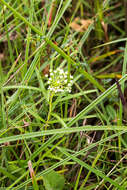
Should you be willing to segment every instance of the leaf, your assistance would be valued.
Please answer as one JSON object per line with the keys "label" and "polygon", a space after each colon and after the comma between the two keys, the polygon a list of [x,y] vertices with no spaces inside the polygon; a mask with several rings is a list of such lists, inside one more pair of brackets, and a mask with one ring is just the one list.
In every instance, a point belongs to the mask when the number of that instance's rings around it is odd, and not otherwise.
{"label": "leaf", "polygon": [[86,30],[87,30],[87,29],[89,26],[93,21],[90,19],[85,19],[87,20],[81,19],[78,17],[74,19],[74,20],[70,25],[71,28],[78,32],[82,32]]}
{"label": "leaf", "polygon": [[44,183],[46,190],[62,190],[64,188],[64,184],[65,182],[64,177],[56,172],[57,171],[52,170],[51,172],[44,175],[43,178]]}

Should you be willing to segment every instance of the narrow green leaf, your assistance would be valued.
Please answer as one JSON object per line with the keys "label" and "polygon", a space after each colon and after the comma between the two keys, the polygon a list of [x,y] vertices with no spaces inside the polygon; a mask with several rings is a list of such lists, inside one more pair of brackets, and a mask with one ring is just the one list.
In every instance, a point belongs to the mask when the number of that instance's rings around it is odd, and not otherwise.
{"label": "narrow green leaf", "polygon": [[23,139],[28,139],[36,137],[40,137],[45,135],[62,134],[67,134],[77,132],[86,131],[90,131],[107,130],[114,130],[112,131],[118,130],[127,131],[127,126],[85,126],[81,127],[77,127],[73,128],[75,127],[69,128],[55,129],[51,130],[43,131],[28,133],[20,135],[18,135],[2,138],[0,140],[0,144],[7,142],[10,142]]}
{"label": "narrow green leaf", "polygon": [[59,151],[60,149],[62,153],[63,153],[70,158],[75,161],[79,164],[84,167],[88,170],[92,172],[98,176],[102,178],[106,181],[107,181],[111,184],[118,188],[120,189],[118,190],[125,190],[125,188],[124,188],[118,184],[115,180],[113,180],[102,173],[101,171],[94,168],[89,165],[81,160],[77,158],[73,155],[72,155],[66,151],[64,150],[66,149],[59,148]]}
{"label": "narrow green leaf", "polygon": [[[103,99],[107,97],[111,94],[112,96],[112,94],[116,88],[117,87],[115,83],[114,85],[113,85],[109,88],[97,98],[90,104],[85,108],[78,114],[77,114],[75,118],[73,118],[69,123],[68,121],[68,125],[67,123],[68,127],[72,126],[75,122],[79,120],[79,119],[90,111],[98,104],[103,100],[105,100]],[[127,74],[123,76],[119,81],[120,85],[121,84],[125,81],[127,80]]]}

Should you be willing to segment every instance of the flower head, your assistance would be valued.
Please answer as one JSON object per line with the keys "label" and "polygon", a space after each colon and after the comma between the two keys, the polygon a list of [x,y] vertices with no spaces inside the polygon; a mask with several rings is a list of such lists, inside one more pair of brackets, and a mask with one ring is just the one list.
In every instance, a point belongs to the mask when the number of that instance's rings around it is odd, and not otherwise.
{"label": "flower head", "polygon": [[[49,72],[50,70],[50,78],[48,78],[48,85],[49,83],[48,89],[49,91],[57,93],[68,92],[70,93],[71,91],[71,87],[73,82],[72,78],[73,80],[73,76],[71,74],[68,78],[68,74],[67,70],[65,73],[63,69],[59,68],[57,68],[57,69],[53,71],[53,70],[50,69]],[[47,75],[46,77],[48,77]]]}

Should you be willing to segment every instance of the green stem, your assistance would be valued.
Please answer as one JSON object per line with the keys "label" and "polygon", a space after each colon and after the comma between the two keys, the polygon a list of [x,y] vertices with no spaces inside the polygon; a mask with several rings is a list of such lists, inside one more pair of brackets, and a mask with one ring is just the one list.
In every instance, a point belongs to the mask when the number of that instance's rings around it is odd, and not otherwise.
{"label": "green stem", "polygon": [[[52,102],[54,94],[55,93],[51,93],[49,101],[49,110],[46,123],[45,126],[45,132],[47,130],[48,124],[51,116],[52,106]],[[43,143],[45,140],[45,135],[43,138]]]}
{"label": "green stem", "polygon": [[55,93],[51,93],[50,97],[49,106],[49,110],[47,119],[45,129],[48,125],[48,123],[50,119],[52,108],[52,101],[54,94]]}

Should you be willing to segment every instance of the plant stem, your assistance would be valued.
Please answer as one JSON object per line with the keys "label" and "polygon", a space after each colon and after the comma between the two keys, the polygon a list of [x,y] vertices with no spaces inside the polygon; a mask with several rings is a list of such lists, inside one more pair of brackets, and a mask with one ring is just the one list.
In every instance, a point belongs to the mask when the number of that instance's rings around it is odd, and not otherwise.
{"label": "plant stem", "polygon": [[[52,102],[54,94],[54,92],[52,92],[50,96],[49,103],[49,110],[47,120],[45,125],[45,129],[44,129],[46,132],[48,125],[51,115],[52,107]],[[45,140],[45,136],[43,136],[43,143]]]}

